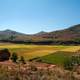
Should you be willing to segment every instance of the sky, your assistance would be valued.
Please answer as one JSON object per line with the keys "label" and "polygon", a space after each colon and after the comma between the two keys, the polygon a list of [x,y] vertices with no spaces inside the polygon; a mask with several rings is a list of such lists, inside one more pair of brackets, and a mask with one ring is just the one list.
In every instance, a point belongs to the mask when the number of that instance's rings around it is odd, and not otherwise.
{"label": "sky", "polygon": [[13,30],[20,32],[29,34],[33,34],[41,31],[45,31],[47,32],[63,29],[67,28],[73,25],[78,24],[80,23],[80,0],[0,0],[0,30],[10,29]]}

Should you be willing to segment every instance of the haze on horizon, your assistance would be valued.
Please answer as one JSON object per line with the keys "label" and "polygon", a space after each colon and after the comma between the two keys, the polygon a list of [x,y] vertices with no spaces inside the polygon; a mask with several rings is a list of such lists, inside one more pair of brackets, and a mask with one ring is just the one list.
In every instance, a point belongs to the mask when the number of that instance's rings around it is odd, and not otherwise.
{"label": "haze on horizon", "polygon": [[0,0],[0,30],[10,29],[13,30],[18,31],[23,33],[32,34],[42,31],[47,31],[45,32],[53,31],[61,29],[67,28],[73,25],[78,24],[80,23],[80,0]]}

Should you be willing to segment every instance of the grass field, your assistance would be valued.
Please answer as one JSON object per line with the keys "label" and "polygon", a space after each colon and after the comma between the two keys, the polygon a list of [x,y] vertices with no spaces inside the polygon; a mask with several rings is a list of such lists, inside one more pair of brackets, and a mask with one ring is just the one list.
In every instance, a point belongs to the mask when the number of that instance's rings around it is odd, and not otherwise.
{"label": "grass field", "polygon": [[67,52],[63,51],[60,51],[56,52],[52,54],[47,55],[39,58],[42,62],[51,63],[52,64],[63,65],[65,61],[69,59],[73,54],[76,54],[73,52]]}
{"label": "grass field", "polygon": [[11,53],[15,52],[20,56],[24,56],[26,60],[29,59],[31,59],[36,57],[40,57],[54,53],[58,51],[62,51],[75,52],[80,49],[80,46],[67,46],[57,45],[59,46],[53,45],[31,45],[17,44],[0,44],[0,49],[8,48],[9,49]]}

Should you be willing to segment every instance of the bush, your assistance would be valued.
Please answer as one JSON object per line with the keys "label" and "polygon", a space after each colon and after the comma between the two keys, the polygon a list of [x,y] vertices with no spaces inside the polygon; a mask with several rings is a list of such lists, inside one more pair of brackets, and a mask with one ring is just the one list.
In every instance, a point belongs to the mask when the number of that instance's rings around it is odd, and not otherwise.
{"label": "bush", "polygon": [[16,53],[13,53],[11,59],[13,62],[17,62],[18,56]]}
{"label": "bush", "polygon": [[9,60],[10,54],[9,50],[7,49],[2,49],[4,50],[0,50],[0,61],[2,61]]}

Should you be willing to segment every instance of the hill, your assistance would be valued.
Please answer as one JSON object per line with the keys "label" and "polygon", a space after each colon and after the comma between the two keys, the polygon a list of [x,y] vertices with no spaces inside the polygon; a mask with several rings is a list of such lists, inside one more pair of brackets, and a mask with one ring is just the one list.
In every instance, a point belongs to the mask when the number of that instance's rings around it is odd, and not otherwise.
{"label": "hill", "polygon": [[76,25],[75,25],[63,30],[54,31],[46,33],[39,35],[34,35],[35,39],[39,39],[39,41],[45,42],[49,42],[49,44],[80,44],[80,24]]}
{"label": "hill", "polygon": [[9,42],[20,41],[25,42],[23,41],[27,40],[27,38],[29,35],[23,33],[17,32],[9,29],[5,29],[7,30],[0,31],[0,41],[5,42]]}
{"label": "hill", "polygon": [[46,32],[42,31],[38,33],[30,35],[25,34],[17,32],[12,30],[7,30],[9,29],[2,31],[0,31],[0,41],[3,41],[8,42],[6,41],[11,42],[15,42],[19,43],[17,42],[22,43],[20,42],[25,43],[40,44],[80,44],[80,24],[76,25],[75,25],[63,30],[54,31],[50,32]]}
{"label": "hill", "polygon": [[75,25],[67,29],[62,30],[54,31],[47,33],[45,33],[37,37],[47,38],[47,39],[51,38],[49,39],[62,40],[68,40],[80,38],[80,24],[76,25]]}
{"label": "hill", "polygon": [[33,34],[39,36],[47,33],[48,32],[42,31],[39,32],[35,34]]}

